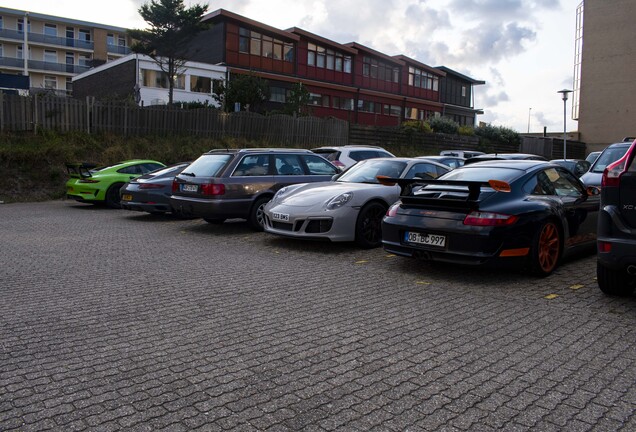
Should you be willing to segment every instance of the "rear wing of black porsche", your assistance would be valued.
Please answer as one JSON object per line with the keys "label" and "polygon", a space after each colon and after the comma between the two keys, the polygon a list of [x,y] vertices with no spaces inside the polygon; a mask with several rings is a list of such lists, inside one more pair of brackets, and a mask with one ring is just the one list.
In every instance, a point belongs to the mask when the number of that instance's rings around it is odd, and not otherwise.
{"label": "rear wing of black porsche", "polygon": [[[510,185],[506,182],[497,180],[481,181],[448,180],[430,179],[398,179],[379,176],[377,178],[380,183],[386,185],[393,185],[398,184],[401,188],[400,199],[403,204],[410,206],[438,206],[458,208],[478,208],[479,201],[482,187],[487,187],[499,192],[510,192]],[[447,186],[451,186],[451,188],[441,189],[433,194],[426,194],[424,190],[417,188],[417,186],[428,186],[426,185]]]}
{"label": "rear wing of black porsche", "polygon": [[90,170],[96,167],[98,165],[84,162],[82,163],[65,163],[67,171],[70,177],[75,178],[87,178],[92,177]]}

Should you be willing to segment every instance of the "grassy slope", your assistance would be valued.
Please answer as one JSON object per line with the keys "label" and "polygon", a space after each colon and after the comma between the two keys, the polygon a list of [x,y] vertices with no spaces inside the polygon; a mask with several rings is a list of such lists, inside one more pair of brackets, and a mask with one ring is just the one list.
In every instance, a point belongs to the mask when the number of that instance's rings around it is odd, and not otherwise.
{"label": "grassy slope", "polygon": [[[167,164],[195,159],[204,152],[216,148],[230,148],[263,147],[262,144],[233,139],[217,141],[200,137],[177,136],[165,137],[125,137],[114,135],[92,135],[77,132],[63,133],[45,131],[39,134],[23,133],[0,134],[0,201],[8,202],[27,201],[39,201],[63,198],[65,194],[65,183],[68,179],[65,162],[88,162],[104,165],[135,158],[153,159]],[[397,156],[418,156],[423,154],[421,147],[418,151],[414,146],[393,146],[389,150]],[[297,148],[307,148],[298,144]]]}

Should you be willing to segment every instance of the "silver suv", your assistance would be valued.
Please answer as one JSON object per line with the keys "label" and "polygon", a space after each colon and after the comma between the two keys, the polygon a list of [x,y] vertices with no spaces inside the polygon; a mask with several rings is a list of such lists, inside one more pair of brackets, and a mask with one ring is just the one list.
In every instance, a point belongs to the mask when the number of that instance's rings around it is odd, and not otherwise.
{"label": "silver suv", "polygon": [[230,218],[238,218],[247,219],[251,227],[258,231],[263,229],[263,209],[266,204],[280,188],[291,184],[324,181],[329,181],[339,171],[336,167],[322,157],[308,150],[292,149],[262,149],[222,150],[213,150],[202,155],[187,168],[174,178],[170,203],[176,213],[190,217],[200,217],[210,223],[221,223]]}
{"label": "silver suv", "polygon": [[597,279],[600,289],[605,293],[611,295],[628,295],[632,294],[636,286],[636,141],[634,141],[621,158],[607,166],[603,173],[601,183],[601,197],[597,231],[597,243],[598,247],[597,262]]}

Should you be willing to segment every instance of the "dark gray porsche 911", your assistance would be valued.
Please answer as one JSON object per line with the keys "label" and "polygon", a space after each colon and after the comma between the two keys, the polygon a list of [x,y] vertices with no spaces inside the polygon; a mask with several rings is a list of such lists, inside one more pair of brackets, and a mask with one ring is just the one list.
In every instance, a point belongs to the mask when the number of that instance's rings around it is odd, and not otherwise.
{"label": "dark gray porsche 911", "polygon": [[532,273],[545,276],[554,271],[562,257],[578,251],[594,252],[599,204],[598,189],[585,187],[574,175],[561,166],[545,161],[523,160],[493,160],[460,167],[434,180],[413,180],[381,179],[385,184],[398,183],[403,187],[400,200],[389,209],[382,225],[383,247],[389,252],[399,255],[453,263],[474,265],[494,262],[525,263]]}

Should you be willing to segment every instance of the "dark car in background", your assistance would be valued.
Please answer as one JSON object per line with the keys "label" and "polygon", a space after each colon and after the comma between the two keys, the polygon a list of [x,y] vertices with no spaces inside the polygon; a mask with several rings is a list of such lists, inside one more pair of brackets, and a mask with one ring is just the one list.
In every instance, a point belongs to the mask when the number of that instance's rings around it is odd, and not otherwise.
{"label": "dark car in background", "polygon": [[589,169],[591,165],[587,160],[575,159],[555,159],[550,162],[560,165],[569,170],[578,178],[585,174]]}
{"label": "dark car in background", "polygon": [[539,155],[523,153],[492,153],[486,154],[479,155],[469,158],[465,159],[464,165],[467,165],[479,162],[497,160],[533,160],[548,161],[545,157]]}
{"label": "dark car in background", "polygon": [[603,173],[607,166],[620,159],[625,155],[631,144],[631,142],[624,142],[626,141],[612,144],[605,148],[597,158],[588,171],[588,172],[581,176],[581,180],[585,185],[600,187]]}
{"label": "dark car in background", "polygon": [[400,200],[390,207],[382,225],[383,247],[388,252],[404,256],[457,264],[478,265],[490,263],[523,265],[536,275],[545,276],[554,271],[562,257],[580,252],[594,253],[596,225],[599,206],[598,189],[585,187],[570,171],[546,161],[523,160],[493,160],[460,167],[434,180],[394,180],[403,187]]}
{"label": "dark car in background", "polygon": [[636,287],[636,140],[620,159],[608,165],[602,174],[601,189],[601,198],[597,232],[598,237],[597,272],[598,285],[603,292],[610,295],[631,295]]}
{"label": "dark car in background", "polygon": [[153,214],[172,213],[173,210],[170,204],[170,197],[172,193],[172,184],[175,176],[192,163],[190,162],[181,162],[170,166],[153,171],[130,181],[123,186],[119,191],[121,199],[120,204],[122,209],[145,212]]}
{"label": "dark car in background", "polygon": [[175,212],[185,217],[200,217],[210,223],[221,223],[230,218],[246,219],[253,229],[262,230],[264,225],[263,216],[263,208],[279,189],[287,185],[331,180],[339,171],[335,166],[325,159],[309,150],[295,149],[276,149],[256,148],[254,149],[214,150],[204,154],[194,161],[190,166],[175,177],[172,186],[171,205]]}

